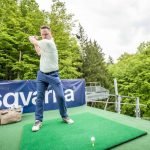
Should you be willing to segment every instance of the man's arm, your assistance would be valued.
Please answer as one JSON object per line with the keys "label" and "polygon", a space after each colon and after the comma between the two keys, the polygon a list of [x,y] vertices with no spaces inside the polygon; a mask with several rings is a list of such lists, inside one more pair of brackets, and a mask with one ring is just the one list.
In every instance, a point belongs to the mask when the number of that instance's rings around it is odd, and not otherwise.
{"label": "man's arm", "polygon": [[39,46],[38,45],[34,45],[34,47],[36,51],[37,54],[40,55],[41,55],[41,50]]}
{"label": "man's arm", "polygon": [[36,51],[39,56],[41,54],[41,50],[38,44],[38,43],[37,39],[33,36],[30,36],[29,39],[29,41],[33,44]]}

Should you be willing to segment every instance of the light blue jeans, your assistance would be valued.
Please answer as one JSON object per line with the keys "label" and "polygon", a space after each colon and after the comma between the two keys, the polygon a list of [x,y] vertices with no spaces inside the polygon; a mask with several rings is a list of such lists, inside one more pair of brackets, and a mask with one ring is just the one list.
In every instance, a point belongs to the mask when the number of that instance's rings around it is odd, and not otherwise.
{"label": "light blue jeans", "polygon": [[65,99],[62,85],[61,81],[59,77],[58,71],[56,71],[49,73],[46,74],[41,72],[42,71],[38,71],[37,78],[37,97],[36,104],[35,115],[35,119],[38,120],[43,121],[44,102],[45,96],[45,91],[47,90],[48,86],[51,86],[54,91],[55,91],[56,95],[57,102],[59,107],[59,111],[62,118],[67,117],[68,117],[67,113],[67,109]]}

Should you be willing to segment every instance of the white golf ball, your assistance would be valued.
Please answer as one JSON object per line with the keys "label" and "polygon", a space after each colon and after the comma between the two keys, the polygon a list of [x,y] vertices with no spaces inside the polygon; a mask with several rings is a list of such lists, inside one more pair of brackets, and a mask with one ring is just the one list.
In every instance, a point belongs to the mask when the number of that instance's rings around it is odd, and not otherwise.
{"label": "white golf ball", "polygon": [[95,142],[95,137],[93,135],[91,138],[92,143],[93,142]]}

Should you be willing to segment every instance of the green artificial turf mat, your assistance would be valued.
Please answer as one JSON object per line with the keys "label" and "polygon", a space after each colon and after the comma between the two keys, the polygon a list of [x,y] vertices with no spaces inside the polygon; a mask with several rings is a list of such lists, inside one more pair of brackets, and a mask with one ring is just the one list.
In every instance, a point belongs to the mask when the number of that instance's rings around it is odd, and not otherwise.
{"label": "green artificial turf mat", "polygon": [[[70,125],[63,123],[60,119],[56,119],[44,122],[42,128],[37,132],[31,132],[32,124],[27,125],[23,127],[22,138],[21,137],[20,149],[23,150],[94,150],[109,149],[116,146],[124,143],[134,139],[141,136],[146,135],[146,132],[135,128],[118,123],[91,113],[83,113],[81,114],[72,116],[72,117],[75,122],[75,123]],[[93,148],[92,144],[90,140],[93,135],[95,138],[95,143]]]}

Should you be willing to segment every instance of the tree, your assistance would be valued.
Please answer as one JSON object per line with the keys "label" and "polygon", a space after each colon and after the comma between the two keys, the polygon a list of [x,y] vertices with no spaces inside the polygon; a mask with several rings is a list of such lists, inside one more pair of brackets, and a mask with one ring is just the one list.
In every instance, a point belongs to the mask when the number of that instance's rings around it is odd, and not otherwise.
{"label": "tree", "polygon": [[[132,55],[128,54],[122,55],[117,64],[112,65],[109,69],[110,73],[112,73],[113,77],[118,79],[118,85],[120,94],[125,95],[131,96],[140,97],[140,103],[147,104],[149,108],[149,103],[150,99],[149,95],[150,87],[150,71],[149,73],[150,67],[150,53],[146,53],[149,51],[149,47],[150,47],[149,43],[144,44],[142,43],[139,48],[136,54]],[[133,117],[134,113],[132,106],[131,108],[127,106],[123,106],[123,113],[132,115]],[[142,112],[142,116],[146,116],[150,113],[148,109],[143,107],[141,107]],[[135,100],[130,100],[125,99],[125,102],[130,102],[135,103]]]}
{"label": "tree", "polygon": [[141,43],[137,49],[138,49],[137,52],[138,53],[149,55],[150,55],[150,42],[145,42],[147,43],[144,42],[142,43]]}
{"label": "tree", "polygon": [[22,40],[19,44],[17,48],[19,55],[20,53],[19,58],[15,65],[14,63],[13,70],[16,72],[18,72],[17,78],[24,79],[35,79],[36,77],[36,70],[38,70],[39,58],[33,49],[34,49],[29,42],[28,38],[30,34],[31,35],[38,35],[39,33],[40,26],[44,24],[42,23],[46,23],[45,18],[45,13],[40,11],[39,8],[38,4],[34,1],[36,0],[21,0],[18,6],[20,10],[20,30],[18,35],[18,33],[14,36],[16,36],[18,41],[20,39]]}
{"label": "tree", "polygon": [[81,52],[83,64],[82,68],[83,74],[83,79],[84,77],[87,82],[100,82],[103,87],[109,88],[111,84],[110,83],[110,78],[108,73],[107,66],[104,59],[104,53],[102,52],[102,48],[98,45],[97,41],[88,40],[88,38],[82,26],[79,23],[79,31],[78,36],[80,37],[79,41],[80,41]]}
{"label": "tree", "polygon": [[31,35],[39,35],[39,30],[41,25],[45,24],[51,26],[56,43],[59,51],[60,65],[60,73],[62,78],[76,78],[81,76],[82,74],[80,70],[81,66],[81,58],[76,38],[71,35],[71,31],[74,24],[72,20],[73,15],[66,12],[65,3],[61,2],[58,0],[53,0],[52,10],[49,14],[49,12],[40,11],[38,5],[35,0],[1,0],[0,7],[1,7],[0,14],[0,28],[1,32],[0,39],[0,70],[1,68],[0,78],[4,80],[23,79],[35,79],[36,75],[36,70],[38,70],[39,58],[36,54],[33,47],[29,42],[28,37]]}
{"label": "tree", "polygon": [[14,35],[14,31],[16,34],[19,24],[19,14],[20,16],[18,5],[17,7],[17,2],[12,0],[2,0],[0,4],[1,9],[0,12],[0,22],[1,20],[0,27],[1,34],[0,37],[0,63],[1,69],[0,78],[3,79],[9,80],[14,78],[14,75],[12,69],[12,65],[16,62],[17,58],[17,51],[16,47],[17,43],[16,38]]}
{"label": "tree", "polygon": [[40,11],[38,5],[35,1],[36,0],[22,0],[18,1],[10,0],[2,0],[1,4],[0,4],[2,9],[0,11],[1,16],[0,17],[1,22],[0,26],[1,31],[0,40],[0,65],[1,69],[0,78],[3,79],[7,80],[18,79],[35,79],[36,75],[35,67],[37,70],[38,68],[38,57],[34,51],[28,39],[29,35],[34,35],[39,34],[39,29],[42,24],[46,22],[46,18],[45,20],[46,15],[45,13]]}
{"label": "tree", "polygon": [[65,3],[58,0],[53,0],[52,9],[51,13],[50,14],[50,25],[54,39],[56,43],[58,50],[59,54],[59,58],[60,74],[62,78],[77,78],[81,76],[81,73],[79,69],[81,65],[81,58],[79,50],[79,47],[77,43],[77,40],[72,36],[71,35],[72,28],[74,24],[73,23],[72,19],[73,15],[71,14],[67,14],[65,6]]}
{"label": "tree", "polygon": [[108,63],[106,64],[110,65],[114,64],[114,61],[112,57],[110,55],[108,58]]}

